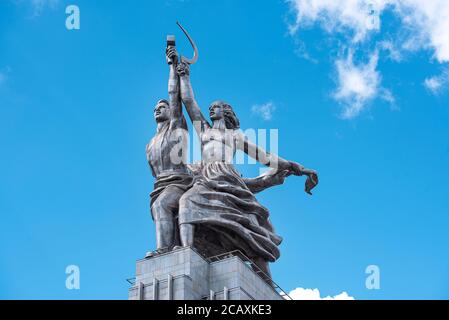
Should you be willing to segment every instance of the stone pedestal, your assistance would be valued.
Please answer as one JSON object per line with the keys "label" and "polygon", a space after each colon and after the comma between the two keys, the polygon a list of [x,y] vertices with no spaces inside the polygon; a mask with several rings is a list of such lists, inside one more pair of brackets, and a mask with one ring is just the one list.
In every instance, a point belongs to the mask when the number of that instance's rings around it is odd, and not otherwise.
{"label": "stone pedestal", "polygon": [[183,248],[168,253],[137,261],[135,282],[129,290],[129,300],[136,300],[253,300],[282,300],[283,298],[276,290],[252,270],[250,266],[236,255],[214,261],[209,261],[190,248]]}

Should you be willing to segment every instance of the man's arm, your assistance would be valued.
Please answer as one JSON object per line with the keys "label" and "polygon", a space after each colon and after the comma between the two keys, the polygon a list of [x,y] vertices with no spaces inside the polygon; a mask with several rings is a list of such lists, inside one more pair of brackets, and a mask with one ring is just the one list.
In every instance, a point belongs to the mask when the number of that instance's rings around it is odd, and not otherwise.
{"label": "man's arm", "polygon": [[176,70],[177,62],[178,59],[176,49],[174,46],[169,46],[166,51],[167,62],[169,62],[169,75],[168,88],[169,102],[171,117],[171,121],[176,120],[174,121],[182,120],[183,115],[182,112],[182,106],[180,92],[180,88],[179,77]]}
{"label": "man's arm", "polygon": [[[182,101],[184,104],[191,120],[194,125],[196,131],[199,135],[205,128],[210,128],[210,125],[202,113],[199,107],[195,98],[190,80],[190,74],[189,65],[186,63],[182,62],[178,64],[177,71],[180,78],[181,95]],[[197,124],[201,124],[200,128]]]}

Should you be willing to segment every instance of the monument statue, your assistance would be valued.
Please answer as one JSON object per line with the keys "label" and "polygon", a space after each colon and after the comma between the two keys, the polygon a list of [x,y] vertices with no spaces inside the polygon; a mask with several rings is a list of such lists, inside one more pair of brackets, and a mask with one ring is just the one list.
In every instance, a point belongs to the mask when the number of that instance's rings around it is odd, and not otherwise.
{"label": "monument statue", "polygon": [[[149,257],[181,247],[192,247],[206,257],[238,250],[247,257],[261,270],[269,276],[269,262],[273,262],[280,257],[279,245],[283,239],[275,233],[269,218],[269,211],[257,201],[255,194],[275,185],[283,184],[285,178],[291,175],[307,176],[305,190],[309,195],[318,182],[317,173],[295,162],[286,160],[265,150],[252,142],[241,132],[239,120],[230,104],[223,101],[214,101],[209,108],[210,122],[205,117],[195,99],[190,78],[190,66],[198,60],[198,50],[195,44],[184,28],[178,24],[184,32],[193,46],[195,53],[193,60],[178,56],[175,47],[174,37],[168,37],[166,56],[170,71],[169,76],[169,99],[158,101],[154,113],[157,124],[157,134],[147,146],[147,158],[156,180],[154,190],[151,194],[151,212],[156,225],[157,250],[149,253]],[[233,158],[238,149],[271,169],[257,178],[243,178],[233,166]],[[190,166],[186,162],[187,125],[182,110],[183,103],[200,141],[201,149],[201,162]]]}

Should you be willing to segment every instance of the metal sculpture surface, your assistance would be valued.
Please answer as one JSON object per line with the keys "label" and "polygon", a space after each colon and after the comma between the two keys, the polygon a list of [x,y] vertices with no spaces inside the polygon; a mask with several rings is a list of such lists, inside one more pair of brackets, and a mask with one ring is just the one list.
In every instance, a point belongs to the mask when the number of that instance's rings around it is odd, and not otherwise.
{"label": "metal sculpture surface", "polygon": [[[165,252],[180,246],[191,246],[207,257],[238,250],[248,257],[264,272],[269,275],[268,263],[273,262],[281,256],[278,247],[283,239],[276,234],[269,218],[269,211],[257,201],[255,194],[275,185],[282,184],[288,175],[307,176],[305,190],[309,195],[318,182],[317,173],[295,162],[286,160],[265,150],[252,142],[241,132],[239,120],[230,104],[223,101],[214,101],[209,108],[209,122],[204,115],[195,98],[190,79],[190,66],[198,61],[198,48],[186,30],[178,23],[190,42],[194,50],[193,58],[178,57],[173,36],[168,37],[166,55],[169,66],[169,101],[162,100],[157,103],[154,116],[157,122],[157,134],[147,146],[147,157],[156,181],[151,197],[151,210],[156,226],[157,249],[148,256]],[[238,149],[271,169],[261,176],[254,178],[242,178],[233,165],[233,160]],[[200,140],[201,150],[201,162],[190,166],[185,162],[188,136],[186,121],[182,113],[182,102]]]}

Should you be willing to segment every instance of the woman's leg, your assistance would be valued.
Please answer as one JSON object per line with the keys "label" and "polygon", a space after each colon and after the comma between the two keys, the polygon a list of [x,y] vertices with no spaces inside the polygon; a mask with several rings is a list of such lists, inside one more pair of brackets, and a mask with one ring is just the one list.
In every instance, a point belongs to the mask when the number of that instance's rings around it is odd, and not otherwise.
{"label": "woman's leg", "polygon": [[180,225],[180,238],[181,244],[184,248],[188,246],[193,247],[194,241],[194,225],[192,224],[184,223]]}
{"label": "woman's leg", "polygon": [[189,219],[191,211],[190,200],[196,196],[198,192],[198,187],[199,186],[195,185],[184,194],[179,201],[179,229],[180,235],[179,233],[181,245],[184,247],[188,246],[193,247],[194,241],[194,234],[195,228],[194,224],[188,223],[192,220]]}

